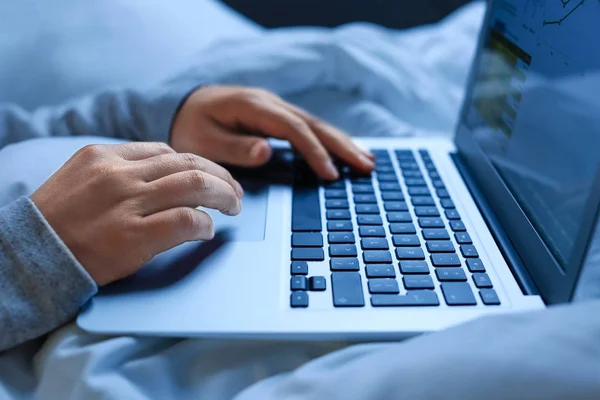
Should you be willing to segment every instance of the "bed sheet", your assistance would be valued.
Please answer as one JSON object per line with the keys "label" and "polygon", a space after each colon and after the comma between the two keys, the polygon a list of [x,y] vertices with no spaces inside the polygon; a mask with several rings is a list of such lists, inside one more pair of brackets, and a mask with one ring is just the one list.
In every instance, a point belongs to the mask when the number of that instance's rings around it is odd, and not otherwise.
{"label": "bed sheet", "polygon": [[[207,82],[256,86],[269,89],[356,135],[408,135],[418,131],[427,134],[450,134],[455,123],[484,8],[481,2],[463,9],[437,25],[398,32],[367,24],[352,24],[335,30],[317,29],[286,29],[260,34],[258,38],[233,39],[211,46],[194,56],[192,73],[197,77],[199,69]],[[265,378],[290,371],[319,356],[345,346],[345,343],[293,343],[204,340],[182,340],[125,336],[109,337],[88,334],[70,324],[44,338],[24,345],[0,355],[0,398],[20,399],[229,399],[247,387]],[[90,142],[101,142],[96,138],[79,138],[23,143],[0,151],[0,169],[15,171],[11,178],[17,184],[18,192],[5,189],[16,186],[4,181],[0,187],[0,202],[5,203],[15,196],[29,193],[78,148]],[[43,168],[19,168],[25,155],[39,159]]]}

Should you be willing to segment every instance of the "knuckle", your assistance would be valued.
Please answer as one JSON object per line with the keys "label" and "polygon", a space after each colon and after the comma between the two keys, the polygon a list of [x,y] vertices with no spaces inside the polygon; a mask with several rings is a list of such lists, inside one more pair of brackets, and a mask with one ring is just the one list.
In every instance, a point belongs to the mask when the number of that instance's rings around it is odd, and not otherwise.
{"label": "knuckle", "polygon": [[203,169],[203,166],[201,161],[199,157],[191,153],[182,153],[180,156],[182,160],[183,166],[188,170],[199,170]]}
{"label": "knuckle", "polygon": [[300,118],[295,117],[289,119],[289,123],[290,127],[296,131],[303,132],[311,131],[310,130],[306,122]]}
{"label": "knuckle", "polygon": [[77,151],[76,155],[85,159],[92,160],[99,158],[103,153],[104,151],[104,146],[102,145],[87,145]]}
{"label": "knuckle", "polygon": [[194,171],[190,171],[186,174],[188,182],[191,187],[196,187],[206,189],[207,184],[206,179],[206,178],[203,172],[198,170],[192,170]]}
{"label": "knuckle", "polygon": [[173,153],[174,151],[168,144],[161,142],[155,142],[151,144],[151,145],[156,147],[158,151],[165,153]]}

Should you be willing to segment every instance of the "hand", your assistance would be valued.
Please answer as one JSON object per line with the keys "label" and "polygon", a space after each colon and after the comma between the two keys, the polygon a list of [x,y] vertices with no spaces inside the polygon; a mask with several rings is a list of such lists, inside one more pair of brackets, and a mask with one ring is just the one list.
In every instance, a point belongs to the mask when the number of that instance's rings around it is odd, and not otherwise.
{"label": "hand", "polygon": [[243,193],[241,187],[226,170],[212,162],[192,154],[179,154],[163,143],[129,143],[120,145],[98,145],[85,147],[77,153],[30,196],[32,200],[58,235],[100,287],[130,275],[156,255],[187,241],[212,239],[214,235],[213,223],[208,214],[194,208],[201,206],[219,210],[226,215],[237,215],[241,209],[240,199]]}
{"label": "hand", "polygon": [[361,149],[344,133],[283,100],[279,97],[265,90],[236,87],[210,86],[196,90],[185,102],[175,119],[171,134],[171,144],[176,151],[198,154],[217,162],[246,167],[257,167],[267,162],[273,152],[264,136],[288,140],[306,159],[309,164],[321,178],[332,180],[337,179],[339,174],[331,160],[329,153],[333,154],[359,172],[368,173],[374,168],[373,155]]}

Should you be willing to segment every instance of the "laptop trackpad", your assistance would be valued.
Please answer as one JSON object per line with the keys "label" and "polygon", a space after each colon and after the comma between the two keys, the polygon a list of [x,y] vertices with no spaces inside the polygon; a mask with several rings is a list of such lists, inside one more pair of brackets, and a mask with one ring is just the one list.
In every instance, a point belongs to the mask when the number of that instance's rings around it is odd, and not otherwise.
{"label": "laptop trackpad", "polygon": [[224,215],[218,211],[212,210],[204,209],[213,219],[215,226],[215,234],[227,232],[227,241],[263,241],[265,236],[266,217],[269,185],[267,182],[259,180],[240,180],[245,192],[242,202],[242,212],[237,216],[233,217]]}

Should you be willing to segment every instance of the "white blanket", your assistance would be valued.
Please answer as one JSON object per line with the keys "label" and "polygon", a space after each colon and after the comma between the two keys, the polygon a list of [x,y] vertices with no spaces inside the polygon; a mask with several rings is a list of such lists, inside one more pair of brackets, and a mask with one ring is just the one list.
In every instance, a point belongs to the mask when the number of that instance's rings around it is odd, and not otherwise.
{"label": "white blanket", "polygon": [[[194,68],[201,70],[207,81],[266,87],[340,126],[355,135],[408,135],[416,129],[434,134],[450,134],[455,123],[484,7],[478,3],[462,10],[438,25],[399,32],[364,24],[353,24],[336,30],[318,29],[289,29],[260,34],[258,38],[233,40],[207,48],[195,57]],[[199,399],[229,399],[250,385],[267,377],[295,369],[313,358],[343,346],[339,343],[289,343],[192,340],[128,337],[104,337],[87,334],[71,324],[42,339],[0,355],[0,398],[77,399]],[[43,154],[48,174],[84,143],[85,139],[60,140],[41,143],[28,143],[11,148],[12,155],[25,154],[31,159]],[[14,176],[35,189],[44,173],[33,176]],[[265,392],[249,392],[248,398],[272,398]],[[397,393],[388,393],[387,398],[396,398]]]}

